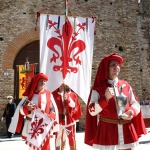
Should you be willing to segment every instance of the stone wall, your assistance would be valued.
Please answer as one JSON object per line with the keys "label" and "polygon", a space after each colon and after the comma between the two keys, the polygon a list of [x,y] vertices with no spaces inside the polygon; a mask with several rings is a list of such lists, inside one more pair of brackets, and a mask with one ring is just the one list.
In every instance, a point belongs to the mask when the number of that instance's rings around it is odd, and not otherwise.
{"label": "stone wall", "polygon": [[[120,77],[128,81],[132,86],[134,91],[139,99],[139,100],[146,99],[150,99],[150,29],[150,0],[141,0],[141,3],[138,4],[138,0],[69,0],[69,9],[68,11],[69,15],[72,15],[86,17],[96,16],[96,24],[95,28],[96,32],[95,36],[94,47],[93,65],[92,72],[92,85],[100,61],[104,56],[110,53],[115,52],[121,55],[124,59],[124,63],[121,69],[122,71]],[[3,109],[6,103],[6,96],[9,94],[14,95],[14,76],[13,63],[17,54],[22,47],[40,37],[38,31],[34,31],[36,19],[36,12],[40,12],[47,13],[65,15],[65,0],[56,0],[58,1],[50,0],[48,2],[45,0],[38,0],[34,1],[26,0],[4,0],[0,2],[0,116],[2,115]],[[84,129],[85,113],[85,109],[86,105],[81,101],[83,112],[83,116],[80,121],[80,130]],[[3,74],[7,69],[11,75],[9,77],[5,77]],[[4,133],[3,123],[0,123],[1,128],[0,133]],[[39,21],[37,25],[39,25]]]}

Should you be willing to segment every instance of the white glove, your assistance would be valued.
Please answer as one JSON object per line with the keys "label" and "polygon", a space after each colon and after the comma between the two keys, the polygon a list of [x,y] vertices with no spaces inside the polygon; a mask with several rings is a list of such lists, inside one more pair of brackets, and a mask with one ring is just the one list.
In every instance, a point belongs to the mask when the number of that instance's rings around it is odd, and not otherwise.
{"label": "white glove", "polygon": [[1,119],[2,123],[3,122],[4,118],[3,116]]}

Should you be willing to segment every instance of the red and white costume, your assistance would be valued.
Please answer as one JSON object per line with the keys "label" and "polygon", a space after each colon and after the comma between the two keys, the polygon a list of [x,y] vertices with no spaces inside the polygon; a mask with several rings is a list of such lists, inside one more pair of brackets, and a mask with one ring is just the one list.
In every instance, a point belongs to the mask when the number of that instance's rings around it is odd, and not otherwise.
{"label": "red and white costume", "polygon": [[[13,133],[13,132],[17,132],[20,133],[20,130],[22,126],[22,123],[25,117],[25,120],[22,132],[22,138],[25,139],[26,139],[28,133],[28,129],[31,122],[32,117],[34,112],[32,111],[28,111],[28,108],[29,102],[35,104],[35,106],[39,108],[47,114],[53,119],[57,121],[58,121],[58,112],[57,107],[53,98],[53,96],[49,91],[45,89],[37,93],[35,90],[36,86],[40,78],[48,80],[47,76],[41,73],[33,77],[33,78],[27,89],[23,95],[24,95],[23,99],[22,100],[18,105],[17,109],[14,116],[14,121],[12,121],[11,126],[9,130]],[[50,139],[47,139],[47,140],[44,144],[41,150],[50,150]],[[55,129],[51,132],[56,132]]]}
{"label": "red and white costume", "polygon": [[[52,117],[51,118],[55,119],[55,111],[52,101],[55,101],[51,99],[53,99],[53,95],[47,90],[44,90],[44,91],[37,93],[34,94],[31,100],[31,102],[35,104],[37,106],[47,114],[48,114]],[[23,129],[22,134],[22,138],[24,138],[25,140],[26,136],[28,129],[29,124],[30,126],[30,122],[31,120],[33,115],[33,111],[31,112],[28,111],[27,107],[28,103],[20,107],[20,113],[24,116],[26,116],[26,120],[25,120]]]}
{"label": "red and white costume", "polygon": [[[108,69],[107,71],[109,61],[113,59],[119,59],[116,54],[111,54],[103,59],[100,64],[96,77],[93,88],[92,88],[87,107],[86,117],[85,136],[85,143],[98,149],[103,150],[110,150],[127,149],[132,148],[132,150],[138,146],[138,139],[141,135],[142,134],[146,134],[146,132],[144,122],[141,114],[140,107],[140,106],[136,99],[134,95],[131,87],[126,81],[120,80],[117,78],[113,80],[108,80]],[[114,120],[118,120],[120,114],[120,110],[117,104],[115,96],[111,98],[108,100],[106,100],[105,95],[105,91],[108,87],[112,87],[113,84],[114,86],[114,90],[117,97],[119,94],[120,89],[122,86],[122,91],[125,96],[127,96],[127,103],[126,110],[124,111],[132,110],[134,113],[133,118],[130,122],[122,124],[116,123],[112,123],[105,121],[104,121],[100,118],[105,118],[106,121],[107,119]]]}
{"label": "red and white costume", "polygon": [[[74,147],[75,143],[76,124],[76,122],[78,119],[82,114],[80,106],[77,95],[73,92],[71,92],[71,91],[67,93],[67,98],[64,102],[63,96],[63,92],[61,92],[61,93],[56,90],[53,94],[56,104],[58,108],[59,114],[59,118],[60,130],[58,133],[56,141],[56,147],[62,146],[61,145],[61,143],[62,137],[64,142],[66,139],[66,135],[68,136],[69,141],[69,145],[72,147]],[[64,129],[65,128],[71,131],[69,134],[67,134],[66,133]],[[65,111],[65,118],[63,118],[63,115]]]}

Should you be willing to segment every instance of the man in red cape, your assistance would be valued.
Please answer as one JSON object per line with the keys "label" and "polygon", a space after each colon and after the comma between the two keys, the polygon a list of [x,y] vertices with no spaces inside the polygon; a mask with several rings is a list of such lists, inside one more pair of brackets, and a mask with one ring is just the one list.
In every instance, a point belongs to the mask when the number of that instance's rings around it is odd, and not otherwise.
{"label": "man in red cape", "polygon": [[[122,57],[113,53],[105,57],[104,57],[100,63],[92,89],[89,98],[87,106],[86,114],[85,133],[85,143],[98,149],[103,150],[119,150],[123,149],[126,150],[130,150],[138,146],[138,139],[142,134],[146,134],[145,126],[141,112],[140,106],[136,98],[130,85],[126,81],[118,79],[118,76],[120,72],[120,67],[123,61]],[[127,99],[127,103],[125,111],[123,114],[117,102],[117,97],[119,95],[121,88],[123,93]]]}
{"label": "man in red cape", "polygon": [[[64,150],[66,141],[66,134],[68,137],[69,144],[70,146],[70,150],[76,150],[76,141],[75,137],[76,129],[76,122],[82,114],[81,108],[80,107],[80,103],[79,103],[77,95],[73,92],[71,90],[67,85],[62,84],[57,90],[53,92],[53,95],[58,108],[59,114],[59,123],[61,124],[60,129],[56,137],[56,150]],[[67,134],[64,129],[65,128],[71,132]]]}
{"label": "man in red cape", "polygon": [[[33,77],[29,85],[26,90],[23,94],[24,97],[18,105],[9,129],[9,131],[13,133],[16,132],[20,133],[22,125],[24,119],[24,115],[26,117],[22,133],[22,138],[25,139],[26,139],[28,132],[28,127],[32,119],[34,108],[37,107],[39,108],[47,114],[51,118],[58,121],[58,111],[54,100],[52,95],[49,91],[44,88],[45,84],[48,80],[48,76],[42,73],[39,73]],[[43,146],[42,145],[41,150],[50,150],[50,144],[49,137],[45,142]]]}

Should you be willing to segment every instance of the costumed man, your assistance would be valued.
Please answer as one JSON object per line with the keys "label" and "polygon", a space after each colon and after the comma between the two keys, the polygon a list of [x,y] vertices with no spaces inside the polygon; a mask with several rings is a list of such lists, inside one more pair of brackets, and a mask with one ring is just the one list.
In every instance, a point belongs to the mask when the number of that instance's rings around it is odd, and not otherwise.
{"label": "costumed man", "polygon": [[[117,79],[120,72],[120,67],[123,61],[122,57],[113,53],[103,58],[100,63],[94,83],[89,98],[87,106],[86,114],[85,135],[85,143],[96,148],[100,150],[133,150],[139,146],[138,140],[141,135],[146,133],[145,125],[143,119],[141,112],[140,106],[133,92],[133,90],[129,83],[123,80]],[[126,102],[125,110],[123,111],[121,106],[118,99],[118,98],[122,96],[123,100],[127,100]],[[124,102],[122,100],[122,105]]]}
{"label": "costumed man", "polygon": [[57,132],[56,141],[56,150],[64,150],[66,141],[66,136],[68,136],[69,143],[70,147],[70,150],[76,150],[76,141],[75,137],[76,131],[76,123],[81,115],[82,115],[82,112],[80,107],[80,103],[79,103],[77,95],[73,92],[71,90],[67,85],[63,84],[57,89],[57,90],[53,92],[53,94],[56,104],[58,108],[59,114],[59,120],[60,126],[58,134]]}
{"label": "costumed man", "polygon": [[[11,125],[9,129],[11,132],[15,132],[15,131],[19,133],[22,126],[23,117],[25,116],[26,119],[25,120],[22,132],[22,138],[25,139],[26,139],[28,132],[29,126],[30,126],[33,115],[35,108],[36,107],[40,108],[43,111],[52,119],[58,121],[58,112],[57,107],[52,95],[49,91],[45,89],[45,85],[48,80],[48,76],[42,73],[39,73],[33,77],[29,85],[26,90],[23,94],[24,97],[20,103],[18,104],[17,109],[14,116],[14,121]],[[41,148],[41,150],[50,150],[50,137],[52,136],[49,136]],[[31,150],[32,148],[33,147],[28,148]],[[38,140],[37,141],[38,143]]]}
{"label": "costumed man", "polygon": [[7,134],[7,138],[12,138],[13,136],[13,134],[12,133],[8,131],[8,129],[10,125],[11,121],[16,109],[16,105],[13,101],[13,96],[7,96],[8,102],[4,110],[3,117],[2,115],[1,121],[3,121],[5,117],[6,121]]}

